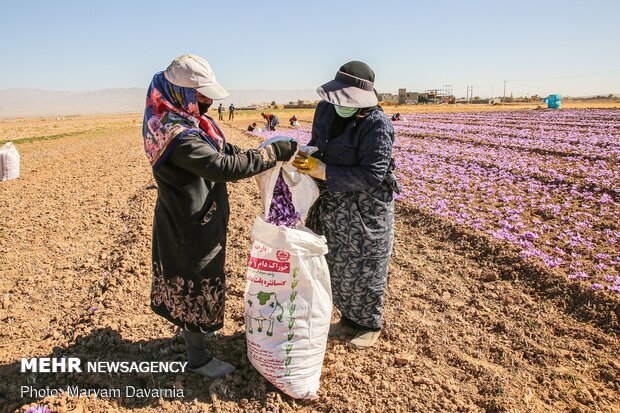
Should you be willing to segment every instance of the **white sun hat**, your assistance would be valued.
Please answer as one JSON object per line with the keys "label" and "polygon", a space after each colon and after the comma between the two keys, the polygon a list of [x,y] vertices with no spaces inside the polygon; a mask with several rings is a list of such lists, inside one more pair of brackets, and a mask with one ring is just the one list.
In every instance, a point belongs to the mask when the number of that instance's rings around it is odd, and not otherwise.
{"label": "white sun hat", "polygon": [[164,72],[165,79],[178,86],[194,88],[203,95],[212,99],[217,100],[227,97],[229,94],[217,81],[214,73],[209,64],[204,58],[195,55],[188,54],[175,58]]}

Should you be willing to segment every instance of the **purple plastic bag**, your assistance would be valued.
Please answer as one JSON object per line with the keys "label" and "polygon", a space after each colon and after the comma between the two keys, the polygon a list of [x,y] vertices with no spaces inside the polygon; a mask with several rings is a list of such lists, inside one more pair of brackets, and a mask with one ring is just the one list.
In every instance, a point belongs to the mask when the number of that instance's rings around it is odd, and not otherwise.
{"label": "purple plastic bag", "polygon": [[292,200],[292,196],[287,184],[284,180],[282,174],[282,170],[280,170],[274,189],[267,222],[279,226],[285,226],[289,228],[294,228],[301,220],[300,214],[296,212]]}

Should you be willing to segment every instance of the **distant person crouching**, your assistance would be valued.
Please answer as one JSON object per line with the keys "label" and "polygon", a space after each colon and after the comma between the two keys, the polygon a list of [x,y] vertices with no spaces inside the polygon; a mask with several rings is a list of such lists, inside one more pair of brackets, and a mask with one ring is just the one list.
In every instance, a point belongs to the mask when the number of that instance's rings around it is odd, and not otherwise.
{"label": "distant person crouching", "polygon": [[277,115],[268,113],[266,114],[261,112],[261,116],[268,122],[266,122],[266,126],[267,130],[271,131],[275,131],[277,127],[279,124],[279,119]]}

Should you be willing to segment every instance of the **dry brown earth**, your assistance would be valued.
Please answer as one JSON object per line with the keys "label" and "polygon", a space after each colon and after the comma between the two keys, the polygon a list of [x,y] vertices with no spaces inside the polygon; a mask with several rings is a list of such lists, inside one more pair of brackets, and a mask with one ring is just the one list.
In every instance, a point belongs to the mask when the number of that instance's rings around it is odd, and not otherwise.
{"label": "dry brown earth", "polygon": [[[403,203],[397,210],[396,237],[385,311],[386,326],[376,349],[355,352],[339,340],[329,340],[319,399],[312,401],[296,401],[275,390],[247,363],[242,312],[245,263],[250,244],[249,229],[259,211],[257,188],[251,179],[229,185],[233,218],[229,227],[227,317],[221,336],[207,342],[212,353],[238,366],[237,371],[222,381],[164,374],[40,374],[32,376],[18,372],[21,357],[74,355],[86,360],[183,360],[185,351],[172,325],[150,312],[148,297],[150,282],[150,234],[156,190],[141,144],[138,116],[93,130],[87,125],[76,125],[76,134],[50,140],[16,144],[22,156],[22,178],[0,184],[0,411],[22,411],[32,403],[43,403],[60,412],[195,412],[206,411],[293,412],[418,412],[620,412],[620,342],[610,329],[593,326],[573,304],[569,292],[548,294],[540,285],[519,274],[530,271],[508,252],[495,253],[500,247],[425,216]],[[185,398],[174,400],[140,399],[78,399],[67,397],[19,398],[20,386],[35,380],[35,387],[77,385],[85,387],[115,388],[127,385],[152,388],[177,386],[184,388]],[[223,127],[230,141],[245,148],[257,146],[258,139],[241,131],[250,117],[243,117]]]}

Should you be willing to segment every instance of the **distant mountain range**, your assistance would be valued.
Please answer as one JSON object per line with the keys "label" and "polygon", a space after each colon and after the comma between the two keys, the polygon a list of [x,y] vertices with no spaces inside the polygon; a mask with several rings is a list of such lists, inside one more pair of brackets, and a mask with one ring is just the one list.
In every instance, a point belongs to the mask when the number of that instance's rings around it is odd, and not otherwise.
{"label": "distant mountain range", "polygon": [[[53,116],[79,114],[93,114],[131,112],[143,112],[147,89],[141,88],[117,88],[78,92],[70,91],[54,91],[39,89],[14,89],[0,90],[0,118],[23,116]],[[274,101],[278,104],[284,104],[291,101],[304,100],[318,100],[319,98],[315,91],[311,89],[285,90],[272,90],[259,89],[255,90],[230,90],[230,96],[214,103],[215,107],[221,102],[227,107],[231,103],[238,107],[254,104],[267,103]]]}

